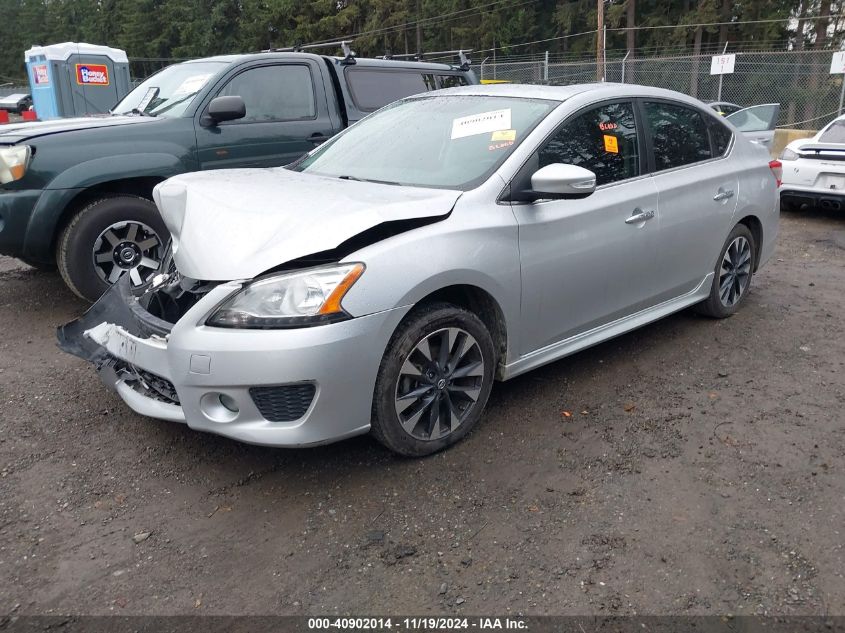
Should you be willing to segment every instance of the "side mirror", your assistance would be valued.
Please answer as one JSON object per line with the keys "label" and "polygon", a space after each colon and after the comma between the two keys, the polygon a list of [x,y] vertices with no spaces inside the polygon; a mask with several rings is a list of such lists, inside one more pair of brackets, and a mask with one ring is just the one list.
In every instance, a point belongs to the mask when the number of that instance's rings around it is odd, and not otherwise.
{"label": "side mirror", "polygon": [[577,199],[587,197],[594,192],[596,185],[596,175],[591,171],[575,165],[555,163],[541,168],[531,176],[531,190],[527,192],[534,200],[541,199]]}
{"label": "side mirror", "polygon": [[201,124],[205,126],[212,126],[224,121],[240,119],[246,115],[246,107],[243,99],[239,96],[221,96],[213,99],[209,104],[206,111],[201,120]]}

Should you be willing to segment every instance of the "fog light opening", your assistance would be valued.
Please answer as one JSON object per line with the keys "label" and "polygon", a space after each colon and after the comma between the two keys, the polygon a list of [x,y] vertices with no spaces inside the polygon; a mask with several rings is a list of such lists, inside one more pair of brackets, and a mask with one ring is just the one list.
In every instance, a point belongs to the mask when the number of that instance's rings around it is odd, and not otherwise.
{"label": "fog light opening", "polygon": [[222,393],[218,395],[219,397],[220,404],[227,410],[235,414],[239,413],[239,409],[236,401],[232,397]]}
{"label": "fog light opening", "polygon": [[239,407],[236,399],[226,394],[218,392],[210,392],[203,395],[200,401],[200,408],[205,417],[214,422],[221,423],[226,423],[231,422],[237,418],[239,414]]}

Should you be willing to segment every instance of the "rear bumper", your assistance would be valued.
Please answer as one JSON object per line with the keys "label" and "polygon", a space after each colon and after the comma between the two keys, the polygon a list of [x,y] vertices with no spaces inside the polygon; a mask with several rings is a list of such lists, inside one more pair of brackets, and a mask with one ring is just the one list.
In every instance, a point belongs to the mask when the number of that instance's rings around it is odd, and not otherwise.
{"label": "rear bumper", "polygon": [[832,210],[845,210],[845,190],[834,190],[790,185],[784,184],[781,189],[780,194],[781,203],[790,207],[799,208],[820,208]]}

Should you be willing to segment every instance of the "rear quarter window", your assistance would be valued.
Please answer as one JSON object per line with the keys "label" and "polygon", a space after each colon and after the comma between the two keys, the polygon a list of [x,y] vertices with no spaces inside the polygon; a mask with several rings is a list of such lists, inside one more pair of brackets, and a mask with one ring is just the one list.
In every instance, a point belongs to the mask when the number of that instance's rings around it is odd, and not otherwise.
{"label": "rear quarter window", "polygon": [[717,156],[723,156],[727,151],[730,146],[733,135],[730,129],[718,120],[709,120],[711,138],[712,137],[715,154]]}
{"label": "rear quarter window", "polygon": [[412,69],[366,68],[349,68],[344,72],[355,105],[362,111],[374,111],[390,103],[409,96],[441,88],[453,87],[467,84],[465,77],[454,75],[436,74]]}
{"label": "rear quarter window", "polygon": [[820,142],[831,143],[845,143],[845,121],[836,121],[820,135],[819,140]]}

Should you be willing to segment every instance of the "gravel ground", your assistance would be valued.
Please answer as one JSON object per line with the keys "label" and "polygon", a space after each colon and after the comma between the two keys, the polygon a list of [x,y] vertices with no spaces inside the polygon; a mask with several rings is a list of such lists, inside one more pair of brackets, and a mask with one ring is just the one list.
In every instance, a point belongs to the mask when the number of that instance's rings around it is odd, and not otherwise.
{"label": "gravel ground", "polygon": [[494,388],[489,410],[476,432],[451,450],[425,460],[398,460],[366,437],[308,450],[278,450],[248,446],[133,414],[99,382],[90,366],[56,349],[53,329],[82,312],[85,306],[66,290],[57,277],[0,257],[0,418],[0,613],[149,614],[483,613],[516,614],[845,614],[845,423],[845,341],[842,316],[845,300],[845,220],[840,215],[784,215],[778,253],[758,276],[744,309],[732,319],[716,322],[685,312]]}

